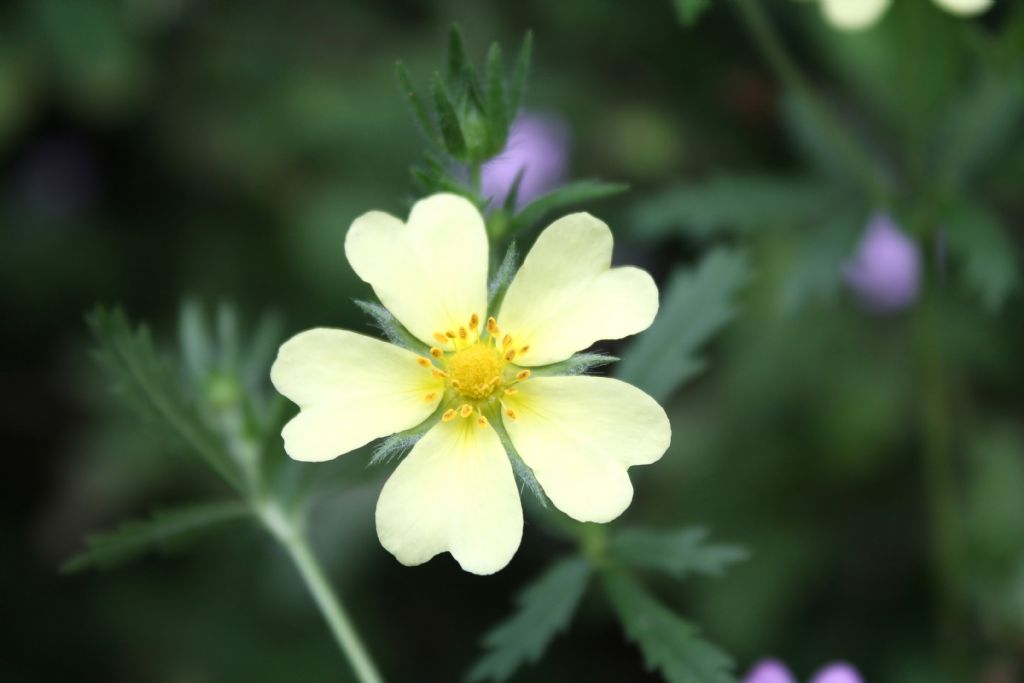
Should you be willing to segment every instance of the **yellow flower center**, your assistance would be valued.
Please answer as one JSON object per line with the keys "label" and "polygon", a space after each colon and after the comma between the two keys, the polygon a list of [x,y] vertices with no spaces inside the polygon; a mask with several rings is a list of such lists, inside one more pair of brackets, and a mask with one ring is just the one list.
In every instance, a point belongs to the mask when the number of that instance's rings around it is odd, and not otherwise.
{"label": "yellow flower center", "polygon": [[[515,410],[504,402],[518,392],[517,384],[528,379],[532,370],[515,367],[514,361],[527,353],[530,348],[529,344],[516,347],[510,334],[502,334],[495,318],[488,318],[483,330],[480,329],[481,319],[474,312],[465,326],[460,326],[455,330],[437,331],[433,336],[439,345],[430,348],[430,358],[417,357],[416,362],[436,379],[445,379],[449,387],[441,401],[445,407],[441,420],[447,422],[457,417],[468,418],[475,415],[477,424],[483,427],[489,424],[485,412],[492,415],[502,412],[507,419],[518,419]],[[438,400],[438,392],[433,390],[424,394],[423,399],[429,403]]]}
{"label": "yellow flower center", "polygon": [[454,353],[447,361],[448,371],[453,388],[466,397],[477,400],[488,397],[501,382],[501,374],[504,364],[503,359],[492,345],[478,342]]}

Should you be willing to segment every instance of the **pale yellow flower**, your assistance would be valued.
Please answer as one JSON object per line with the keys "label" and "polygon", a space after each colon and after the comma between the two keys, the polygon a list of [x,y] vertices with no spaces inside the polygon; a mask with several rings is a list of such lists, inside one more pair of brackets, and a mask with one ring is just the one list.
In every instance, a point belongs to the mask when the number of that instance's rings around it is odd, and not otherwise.
{"label": "pale yellow flower", "polygon": [[[827,21],[835,28],[852,31],[865,29],[875,24],[881,17],[891,4],[893,0],[818,0]],[[933,0],[937,5],[953,14],[968,16],[979,14],[987,10],[995,0]]]}
{"label": "pale yellow flower", "polygon": [[629,506],[634,492],[626,469],[658,460],[670,444],[670,425],[663,409],[643,391],[616,379],[588,376],[541,376],[540,367],[563,361],[601,339],[618,339],[647,329],[658,311],[658,289],[646,271],[630,267],[610,268],[613,235],[604,223],[584,212],[564,217],[543,230],[509,287],[498,311],[487,311],[488,242],[483,218],[470,201],[451,194],[437,194],[415,204],[407,222],[378,211],[359,216],[348,232],[344,249],[352,267],[404,327],[431,350],[423,355],[350,331],[320,328],[300,333],[283,345],[270,375],[277,389],[300,406],[300,413],[282,430],[287,453],[296,460],[324,461],[429,421],[435,422],[400,463],[380,493],[375,521],[381,544],[405,565],[417,565],[447,550],[467,572],[490,574],[507,565],[521,542],[523,514],[512,466],[496,427],[503,430],[554,506],[581,522],[609,522]]}

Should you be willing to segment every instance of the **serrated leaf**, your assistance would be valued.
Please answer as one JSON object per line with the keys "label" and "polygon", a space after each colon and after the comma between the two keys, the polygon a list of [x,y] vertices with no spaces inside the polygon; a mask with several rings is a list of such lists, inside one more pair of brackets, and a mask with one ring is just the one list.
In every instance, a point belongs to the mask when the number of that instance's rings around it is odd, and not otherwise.
{"label": "serrated leaf", "polygon": [[504,77],[502,71],[501,49],[497,42],[491,44],[488,55],[487,71],[486,112],[488,132],[491,138],[490,143],[495,154],[501,151],[506,142],[509,130],[508,105],[506,99]]}
{"label": "serrated leaf", "polygon": [[242,488],[241,478],[235,465],[219,437],[211,431],[198,413],[193,398],[184,395],[177,374],[157,353],[147,329],[143,325],[134,330],[120,308],[111,311],[99,308],[87,319],[99,346],[96,355],[117,389],[125,393],[131,405],[165,426],[182,440],[226,481],[238,490]]}
{"label": "serrated leaf", "polygon": [[586,589],[591,572],[590,563],[581,557],[559,561],[522,591],[517,598],[518,608],[513,615],[487,633],[483,642],[488,651],[475,663],[468,676],[469,681],[493,681],[497,683],[508,680],[521,665],[536,662],[559,633],[566,629]]}
{"label": "serrated leaf", "polygon": [[456,158],[462,156],[466,150],[466,142],[456,110],[447,90],[439,74],[435,74],[433,89],[433,98],[444,145],[449,154]]}
{"label": "serrated leaf", "polygon": [[628,638],[640,648],[648,671],[658,670],[671,683],[736,683],[731,671],[734,666],[732,659],[718,648],[702,638],[698,629],[669,610],[653,597],[634,579],[622,572],[606,571],[603,576],[606,591]]}
{"label": "serrated leaf", "polygon": [[700,17],[711,7],[711,0],[672,0],[679,21],[686,27],[691,27],[695,25]]}
{"label": "serrated leaf", "polygon": [[786,315],[796,314],[810,304],[830,304],[841,290],[843,265],[850,259],[857,237],[862,233],[866,220],[863,212],[840,209],[823,221],[803,240],[795,243],[790,263],[786,269],[786,278],[779,291],[778,304],[780,311]]}
{"label": "serrated leaf", "polygon": [[531,58],[532,57],[533,35],[532,31],[528,31],[525,35],[518,54],[513,78],[509,89],[508,104],[508,120],[513,120],[518,112],[522,97],[525,92]]}
{"label": "serrated leaf", "polygon": [[409,104],[420,131],[434,147],[441,148],[442,142],[438,134],[426,105],[419,96],[402,62],[398,61],[395,66],[397,79],[404,95]]}
{"label": "serrated leaf", "polygon": [[811,225],[827,214],[835,202],[834,191],[827,185],[811,179],[750,174],[746,175],[720,175],[703,182],[687,184],[670,189],[635,204],[630,215],[630,224],[636,237],[647,239],[681,236],[705,240],[726,231],[744,232],[777,228],[791,228]]}
{"label": "serrated leaf", "polygon": [[150,551],[167,551],[170,547],[179,545],[224,523],[242,520],[251,516],[251,511],[245,503],[238,501],[201,503],[155,512],[148,518],[122,523],[116,530],[89,536],[86,540],[87,549],[70,560],[62,568],[63,572],[71,573],[90,568],[104,568],[128,561]]}
{"label": "serrated leaf", "polygon": [[642,389],[659,401],[665,401],[680,385],[703,369],[704,363],[697,354],[700,347],[727,324],[735,316],[734,299],[738,291],[750,278],[750,268],[744,254],[727,249],[716,249],[705,256],[696,268],[680,268],[672,274],[661,303],[658,316],[652,326],[629,347],[615,374],[620,378]]}
{"label": "serrated leaf", "polygon": [[1020,275],[1020,265],[1016,250],[1009,236],[1007,228],[996,213],[981,204],[964,202],[949,212],[945,218],[948,229],[948,243],[951,251],[961,262],[960,272],[965,286],[976,293],[990,312],[995,313],[1001,309],[1007,298],[1019,285]]}
{"label": "serrated leaf", "polygon": [[581,180],[566,185],[536,199],[525,206],[510,222],[508,234],[512,235],[535,224],[551,212],[578,204],[606,198],[625,192],[630,188],[628,184],[593,180]]}
{"label": "serrated leaf", "polygon": [[727,567],[748,558],[748,552],[740,546],[729,544],[712,544],[707,542],[708,530],[699,527],[672,531],[659,531],[637,528],[621,530],[610,539],[609,549],[623,563],[630,566],[664,572],[678,579],[694,574],[716,577],[721,576]]}

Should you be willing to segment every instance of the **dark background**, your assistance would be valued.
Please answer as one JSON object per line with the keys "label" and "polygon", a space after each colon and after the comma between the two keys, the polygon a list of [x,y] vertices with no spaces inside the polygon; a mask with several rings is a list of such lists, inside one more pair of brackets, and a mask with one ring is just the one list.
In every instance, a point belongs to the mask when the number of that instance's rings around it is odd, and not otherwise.
{"label": "dark background", "polygon": [[[237,529],[168,558],[148,557],[115,571],[63,577],[57,570],[87,534],[158,506],[221,490],[216,482],[122,409],[92,361],[84,314],[97,303],[121,303],[171,346],[180,301],[234,302],[249,320],[269,308],[283,313],[288,334],[316,324],[369,329],[351,300],[366,293],[343,257],[343,235],[353,217],[374,207],[401,214],[414,191],[406,173],[423,148],[392,75],[400,57],[420,84],[442,63],[449,24],[459,21],[474,60],[496,39],[512,50],[529,27],[537,39],[527,108],[556,113],[572,126],[572,175],[627,181],[632,192],[586,208],[613,225],[620,260],[641,263],[658,276],[697,257],[705,246],[687,239],[652,242],[630,234],[633,203],[680,179],[698,179],[728,168],[787,174],[806,169],[779,119],[779,87],[726,3],[716,7],[692,30],[681,27],[670,3],[586,0],[546,3],[123,0],[24,0],[0,6],[0,288],[4,353],[0,405],[5,459],[0,526],[3,630],[0,678],[6,681],[219,681],[346,680],[347,669],[286,559],[256,530]],[[710,347],[710,369],[669,403],[675,441],[662,463],[632,472],[638,495],[624,520],[654,526],[701,524],[751,550],[753,558],[721,578],[654,585],[746,668],[760,657],[779,656],[803,676],[831,659],[854,661],[870,681],[929,681],[940,649],[921,451],[920,311],[874,316],[841,289],[811,300],[797,312],[779,312],[774,291],[787,279],[804,232],[727,236],[751,250],[758,275],[744,293],[740,318]],[[970,574],[956,642],[973,656],[980,681],[1016,681],[1024,645],[1024,426],[1021,422],[1021,312],[1019,295],[991,315],[969,295],[949,286],[937,327],[946,355],[958,492],[971,535]],[[476,657],[481,633],[509,611],[515,591],[567,548],[528,521],[523,546],[509,567],[494,577],[471,577],[445,555],[417,569],[402,568],[377,544],[372,505],[389,468],[383,466],[317,505],[313,528],[317,545],[385,675],[394,680],[457,680]],[[591,597],[539,666],[522,671],[517,680],[641,680],[641,658],[623,639],[604,600]],[[769,3],[813,81],[844,106],[872,91],[836,73],[832,31],[810,5]],[[1024,145],[1016,134],[983,183],[1012,227],[1023,215]],[[973,40],[947,17],[951,29],[930,46],[940,57]],[[1013,22],[1007,1],[969,30],[996,33]],[[946,276],[927,271],[929,292]]]}

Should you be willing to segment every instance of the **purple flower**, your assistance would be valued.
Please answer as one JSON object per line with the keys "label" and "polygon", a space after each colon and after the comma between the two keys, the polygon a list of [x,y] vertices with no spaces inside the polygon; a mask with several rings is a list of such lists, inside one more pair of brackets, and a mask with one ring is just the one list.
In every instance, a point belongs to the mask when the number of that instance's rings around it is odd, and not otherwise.
{"label": "purple flower", "polygon": [[525,112],[519,115],[513,123],[505,149],[498,155],[483,165],[481,175],[482,195],[492,199],[491,207],[500,206],[506,199],[520,169],[525,169],[516,200],[517,209],[561,184],[567,173],[570,139],[568,127],[560,118],[545,114]]}
{"label": "purple flower", "polygon": [[881,313],[895,312],[905,308],[914,302],[919,292],[921,276],[921,256],[919,246],[898,227],[889,215],[877,212],[871,219],[853,257],[843,266],[843,273],[846,283],[861,303],[870,310]]}
{"label": "purple flower", "polygon": [[[744,683],[797,683],[796,679],[784,664],[777,660],[768,659],[757,662],[744,679]],[[842,662],[838,662],[827,665],[819,671],[810,679],[809,683],[864,683],[854,666]]]}

